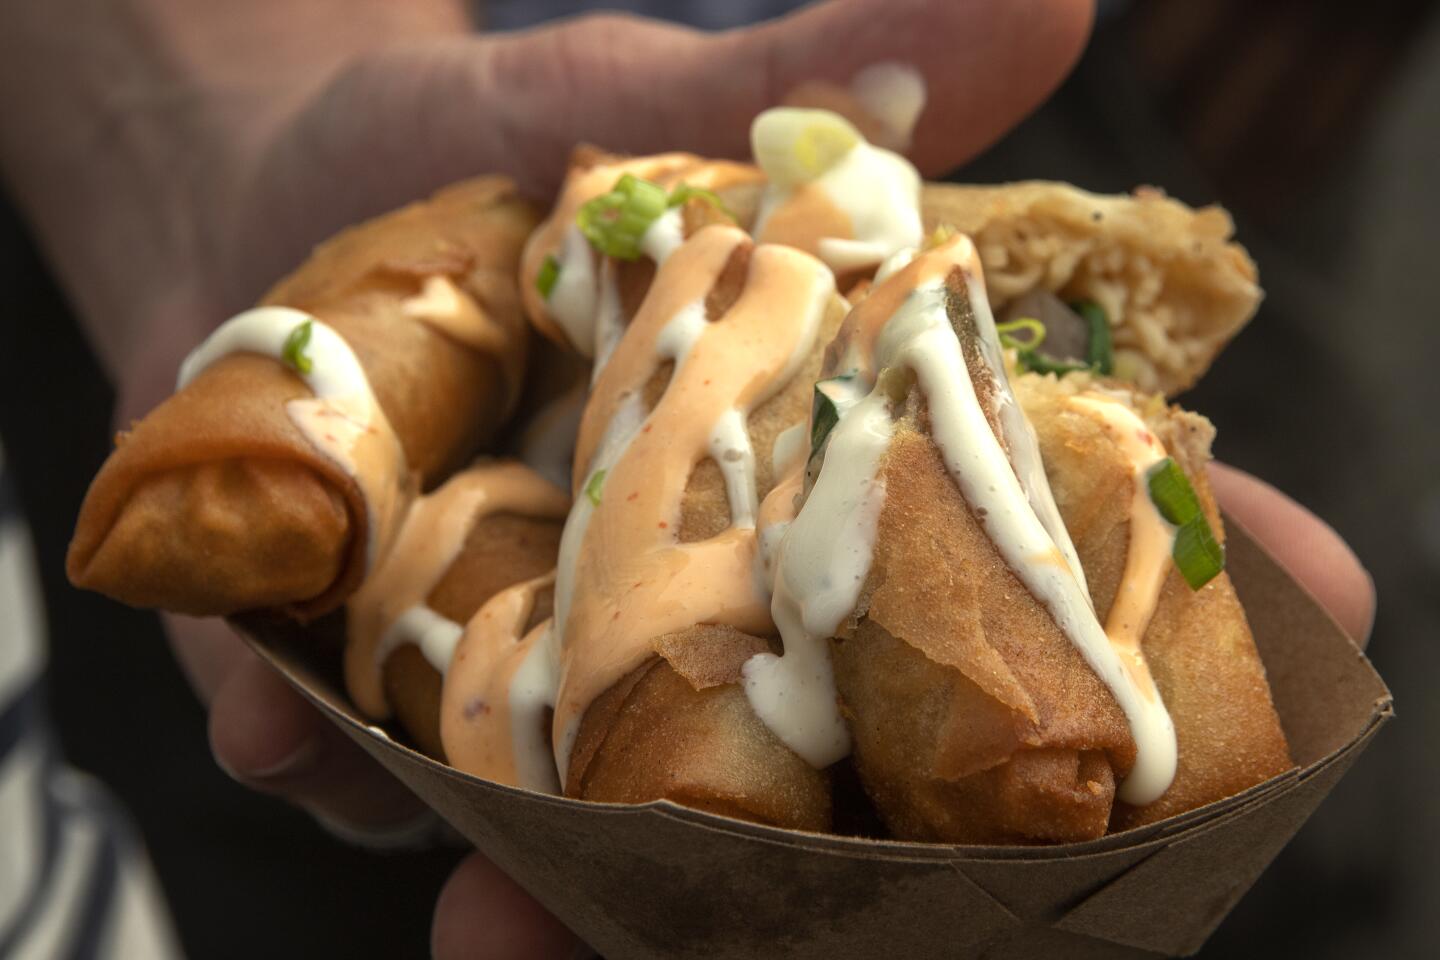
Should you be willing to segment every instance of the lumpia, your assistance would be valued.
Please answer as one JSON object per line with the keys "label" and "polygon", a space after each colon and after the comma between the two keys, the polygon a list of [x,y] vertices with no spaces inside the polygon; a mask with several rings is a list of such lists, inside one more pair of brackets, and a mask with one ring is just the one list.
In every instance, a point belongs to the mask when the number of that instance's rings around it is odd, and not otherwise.
{"label": "lumpia", "polygon": [[267,294],[262,307],[228,321],[185,362],[178,392],[126,432],[92,484],[78,518],[66,565],[71,581],[129,603],[198,615],[228,614],[251,608],[282,607],[301,618],[312,618],[341,604],[392,539],[416,481],[434,483],[497,431],[514,403],[524,365],[526,334],[513,277],[533,215],[504,178],[482,178],[445,189],[432,198],[344,232],[319,248],[307,263]]}

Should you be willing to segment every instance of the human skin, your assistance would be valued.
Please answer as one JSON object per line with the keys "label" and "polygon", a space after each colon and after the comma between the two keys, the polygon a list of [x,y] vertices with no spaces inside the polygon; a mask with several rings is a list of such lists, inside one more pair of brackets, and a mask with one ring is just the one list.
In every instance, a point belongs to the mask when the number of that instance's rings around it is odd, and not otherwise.
{"label": "human skin", "polygon": [[[555,189],[571,145],[583,140],[634,153],[681,148],[716,156],[744,155],[749,118],[804,80],[847,81],[859,68],[880,60],[907,60],[924,74],[931,100],[915,135],[912,157],[924,173],[947,172],[992,142],[1042,101],[1075,63],[1090,28],[1090,0],[834,0],[757,27],[711,35],[630,17],[594,16],[505,36],[478,33],[456,0],[252,0],[224,5],[168,0],[0,0],[0,171],[69,294],[117,389],[117,423],[140,417],[169,391],[182,355],[221,320],[250,303],[318,241],[341,227],[478,172],[507,172],[540,203]],[[416,816],[416,801],[217,622],[168,617],[172,643],[197,692],[210,706],[210,735],[217,762],[239,781],[353,828],[378,831]],[[1216,467],[1214,489],[1229,511],[1254,531],[1358,640],[1367,635],[1375,604],[1371,581],[1348,548],[1327,526],[1276,491],[1237,471]],[[437,957],[541,958],[570,956],[575,938],[479,854],[460,864],[438,899],[431,943]]]}

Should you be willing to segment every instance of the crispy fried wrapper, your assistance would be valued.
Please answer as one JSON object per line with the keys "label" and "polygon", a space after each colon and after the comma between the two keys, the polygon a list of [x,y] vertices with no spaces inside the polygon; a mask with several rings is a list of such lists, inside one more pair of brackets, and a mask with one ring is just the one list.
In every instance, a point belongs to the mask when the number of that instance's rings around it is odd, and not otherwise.
{"label": "crispy fried wrapper", "polygon": [[923,403],[914,391],[882,466],[886,491],[862,613],[851,632],[831,642],[837,684],[852,730],[855,764],[889,830],[902,839],[964,843],[1066,842],[1094,838],[1106,832],[1117,780],[1134,762],[1134,744],[1117,703],[1045,609],[1015,577],[957,489],[926,430]]}
{"label": "crispy fried wrapper", "polygon": [[[661,798],[739,818],[795,829],[823,831],[831,825],[831,803],[829,775],[813,768],[781,742],[755,715],[739,683],[741,666],[754,654],[771,651],[776,638],[755,636],[726,626],[700,624],[652,639],[655,654],[593,702],[581,723],[566,779],[567,795],[598,801],[642,802]],[[786,429],[805,424],[825,348],[842,321],[846,305],[837,295],[832,302],[808,355],[780,390],[749,413],[747,428],[754,453],[758,498],[762,502],[779,481],[774,455],[777,437]],[[723,474],[712,458],[698,462],[689,477],[681,504],[680,543],[697,542],[722,534],[731,526],[732,516]],[[722,275],[705,303],[711,322],[726,323],[724,315],[741,292],[744,260],[736,260]],[[642,391],[648,410],[662,403],[674,372],[668,360],[657,368]]]}
{"label": "crispy fried wrapper", "polygon": [[[438,614],[458,624],[465,624],[489,599],[507,587],[538,577],[554,567],[564,519],[501,513],[483,517],[473,524],[459,555],[427,597],[426,604]],[[382,671],[385,700],[398,721],[423,752],[438,759],[446,759],[439,730],[443,676],[414,644],[401,644],[384,660]],[[536,607],[536,616],[543,618],[549,614],[550,598],[548,591]]]}
{"label": "crispy fried wrapper", "polygon": [[973,237],[982,259],[990,300],[998,316],[1009,303],[1034,290],[1048,291],[1068,302],[1093,300],[1105,310],[1111,324],[1117,375],[1147,391],[1173,395],[1195,383],[1222,348],[1254,314],[1261,296],[1255,265],[1242,246],[1232,241],[1233,223],[1218,205],[1194,210],[1150,187],[1126,196],[1096,195],[1062,183],[1035,181],[995,186],[926,184],[921,200],[927,231],[945,224]]}
{"label": "crispy fried wrapper", "polygon": [[[287,402],[311,396],[307,385],[280,362],[256,355],[233,354],[215,363],[117,439],[117,447],[93,482],[80,513],[66,563],[71,582],[131,604],[197,615],[222,615],[253,608],[282,607],[303,619],[334,609],[357,587],[365,571],[368,518],[365,500],[356,479],[307,441],[286,413]],[[525,364],[526,334],[513,274],[535,216],[504,178],[483,178],[448,187],[434,197],[346,231],[320,247],[296,273],[273,288],[263,303],[308,310],[337,331],[354,351],[408,461],[408,468],[429,483],[455,467],[503,423],[517,395]]]}
{"label": "crispy fried wrapper", "polygon": [[[1179,752],[1177,775],[1167,793],[1141,809],[1117,803],[1111,822],[1112,831],[1153,822],[1237,793],[1294,766],[1246,617],[1227,574],[1223,573],[1195,592],[1172,566],[1142,642],[1142,650],[1176,728]],[[1125,567],[1129,536],[1129,504],[1133,483],[1130,468],[1097,421],[1067,404],[1068,398],[1095,385],[1089,375],[1045,376],[1027,373],[1012,380],[1015,392],[1036,430],[1054,496],[1080,557],[1102,623],[1113,602]],[[1215,429],[1204,417],[1136,393],[1131,404],[1189,478],[1216,535],[1223,540],[1222,523],[1205,474]]]}

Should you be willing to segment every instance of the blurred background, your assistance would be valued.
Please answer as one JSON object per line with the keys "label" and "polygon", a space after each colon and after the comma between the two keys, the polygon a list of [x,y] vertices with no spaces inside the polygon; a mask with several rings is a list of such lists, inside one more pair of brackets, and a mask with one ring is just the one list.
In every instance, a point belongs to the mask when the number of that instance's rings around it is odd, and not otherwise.
{"label": "blurred background", "polygon": [[[1328,521],[1351,543],[1376,580],[1380,604],[1369,653],[1395,693],[1398,715],[1208,944],[1202,957],[1399,957],[1429,955],[1440,934],[1440,768],[1436,765],[1440,703],[1431,686],[1440,675],[1440,377],[1429,368],[1440,358],[1433,290],[1440,247],[1440,16],[1424,0],[1375,0],[1363,5],[1245,0],[1103,2],[1094,40],[1072,77],[1048,105],[955,177],[965,181],[1059,178],[1102,192],[1156,183],[1190,204],[1224,203],[1258,264],[1267,296],[1259,315],[1185,401],[1217,422],[1219,457],[1274,482]],[[184,948],[191,957],[413,956],[425,953],[433,897],[459,851],[380,856],[353,850],[321,833],[308,818],[235,787],[210,761],[204,718],[162,640],[156,619],[67,586],[63,554],[84,488],[109,448],[112,391],[19,219],[7,207],[0,212],[0,287],[8,297],[0,330],[0,425],[10,481],[0,509],[22,511],[31,525],[52,646],[46,697],[65,756],[109,785],[136,823],[148,846]],[[714,29],[778,14],[795,5],[764,1],[606,4]],[[486,26],[505,30],[590,7],[586,4],[512,1],[486,5]]]}

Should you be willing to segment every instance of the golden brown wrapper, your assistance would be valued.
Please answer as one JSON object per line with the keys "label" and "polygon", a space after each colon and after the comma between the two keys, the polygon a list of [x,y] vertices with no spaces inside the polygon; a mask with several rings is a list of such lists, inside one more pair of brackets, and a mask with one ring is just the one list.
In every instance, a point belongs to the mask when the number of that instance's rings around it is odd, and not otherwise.
{"label": "golden brown wrapper", "polygon": [[[439,615],[464,625],[490,598],[511,585],[530,580],[554,568],[564,520],[507,513],[485,515],[473,524],[462,550],[426,598],[426,604]],[[422,751],[441,760],[446,756],[439,736],[442,677],[414,644],[402,644],[383,662],[384,694],[398,721]],[[540,606],[543,614],[548,613],[548,600]]]}
{"label": "golden brown wrapper", "polygon": [[[832,823],[829,775],[813,769],[787,747],[756,717],[739,683],[741,665],[752,655],[771,650],[771,641],[724,626],[698,624],[690,630],[654,638],[656,654],[591,704],[581,724],[566,777],[567,795],[590,800],[636,802],[663,799],[740,818],[789,828],[821,831]],[[776,437],[784,430],[806,421],[826,347],[844,318],[845,304],[837,296],[825,316],[808,356],[782,388],[748,415],[747,427],[755,457],[758,496],[762,502],[778,482],[773,456]],[[722,473],[712,459],[698,462],[688,480],[681,508],[680,542],[694,542],[719,534],[730,526],[732,516]],[[706,302],[712,322],[738,297],[744,270],[727,270]],[[670,363],[658,368],[643,391],[647,407],[654,408],[669,382]]]}
{"label": "golden brown wrapper", "polygon": [[[304,383],[276,360],[237,353],[214,364],[126,432],[92,484],[82,507],[66,563],[71,582],[135,605],[199,615],[227,614],[256,607],[283,607],[305,619],[337,607],[365,573],[366,506],[356,481],[308,442],[286,415],[286,402],[310,395]],[[504,422],[518,391],[526,350],[526,333],[513,276],[535,215],[504,178],[488,177],[457,184],[424,201],[343,232],[322,246],[295,274],[279,283],[263,301],[308,310],[340,333],[355,352],[413,470],[429,483],[457,465]],[[444,277],[490,321],[488,344],[467,343],[401,308],[432,277]]]}
{"label": "golden brown wrapper", "polygon": [[871,568],[852,631],[832,641],[836,683],[852,731],[855,765],[884,822],[901,839],[964,843],[1064,842],[1091,839],[1106,832],[1116,781],[1134,763],[1134,744],[1119,706],[1045,609],[1016,578],[955,485],[926,429],[923,401],[913,388],[882,466],[886,489]]}
{"label": "golden brown wrapper", "polygon": [[921,197],[926,230],[945,224],[973,237],[982,260],[990,300],[997,314],[1011,301],[1036,288],[1051,292],[1068,302],[1091,299],[1105,309],[1112,328],[1117,376],[1150,391],[1173,395],[1195,383],[1224,345],[1253,316],[1261,297],[1255,265],[1243,247],[1232,241],[1233,222],[1218,205],[1194,210],[1154,188],[1140,188],[1132,195],[1097,195],[1063,183],[1032,181],[992,186],[926,184]]}
{"label": "golden brown wrapper", "polygon": [[594,801],[639,803],[662,799],[719,814],[792,829],[825,831],[831,823],[829,779],[779,742],[754,713],[739,683],[741,666],[752,655],[772,649],[766,641],[724,626],[698,625],[689,630],[655,639],[658,654],[600,697],[587,712],[573,754],[567,794]]}
{"label": "golden brown wrapper", "polygon": [[[1176,730],[1179,751],[1177,774],[1167,793],[1141,809],[1117,803],[1110,826],[1116,830],[1153,822],[1238,793],[1294,766],[1248,622],[1228,576],[1224,572],[1195,592],[1172,566],[1141,647]],[[1013,380],[1016,394],[1037,432],[1052,491],[1078,552],[1102,623],[1115,598],[1126,561],[1132,476],[1129,466],[1096,420],[1066,405],[1067,398],[1093,385],[1091,377],[1074,373],[1063,378],[1026,374]],[[1136,394],[1133,403],[1148,426],[1188,476],[1215,533],[1223,542],[1224,530],[1205,474],[1214,430],[1208,419]]]}
{"label": "golden brown wrapper", "polygon": [[[753,165],[705,158],[697,155],[677,152],[647,157],[634,157],[610,152],[589,144],[579,144],[571,153],[566,179],[556,205],[527,243],[521,266],[520,286],[527,314],[536,329],[550,341],[590,354],[591,345],[570,344],[568,336],[552,316],[535,283],[548,258],[560,254],[565,233],[574,222],[582,202],[612,189],[623,174],[628,172],[673,191],[682,184],[707,188],[722,202],[723,210],[701,198],[691,198],[683,207],[683,233],[688,237],[710,223],[733,222],[747,231],[755,220],[764,186],[764,175]],[[627,315],[632,316],[654,272],[654,263],[645,256],[636,261],[615,262]]]}

